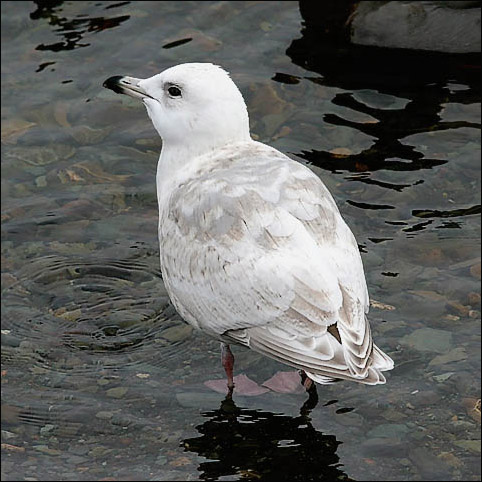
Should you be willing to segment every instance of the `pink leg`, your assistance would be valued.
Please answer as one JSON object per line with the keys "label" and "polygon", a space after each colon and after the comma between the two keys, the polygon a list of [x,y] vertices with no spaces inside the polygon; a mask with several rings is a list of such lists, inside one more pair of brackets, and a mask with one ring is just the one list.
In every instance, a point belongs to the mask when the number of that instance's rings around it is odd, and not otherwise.
{"label": "pink leg", "polygon": [[228,344],[221,343],[221,356],[222,364],[225,370],[228,380],[227,384],[230,394],[233,390],[234,386],[233,375],[234,357],[232,353]]}
{"label": "pink leg", "polygon": [[314,382],[308,377],[304,371],[305,370],[299,370],[299,372],[301,379],[301,383],[304,387],[307,392],[310,391],[313,386],[314,386]]}

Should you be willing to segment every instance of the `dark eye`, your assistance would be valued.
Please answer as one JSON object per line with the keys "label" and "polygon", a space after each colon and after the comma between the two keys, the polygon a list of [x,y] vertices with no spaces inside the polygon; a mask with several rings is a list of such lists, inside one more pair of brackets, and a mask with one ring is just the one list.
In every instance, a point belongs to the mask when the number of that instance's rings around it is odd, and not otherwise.
{"label": "dark eye", "polygon": [[171,97],[179,97],[181,96],[181,92],[180,88],[179,88],[175,86],[172,86],[168,88],[168,92]]}

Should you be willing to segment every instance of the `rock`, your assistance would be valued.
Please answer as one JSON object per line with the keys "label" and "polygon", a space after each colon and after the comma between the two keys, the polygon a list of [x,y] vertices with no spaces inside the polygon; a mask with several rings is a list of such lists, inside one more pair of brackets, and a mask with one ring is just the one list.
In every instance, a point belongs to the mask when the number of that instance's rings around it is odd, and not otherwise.
{"label": "rock", "polygon": [[166,456],[161,454],[156,459],[154,463],[157,465],[163,465],[167,463],[167,458]]}
{"label": "rock", "polygon": [[450,350],[452,343],[452,334],[448,331],[429,328],[422,328],[416,330],[410,334],[403,337],[400,341],[401,345],[406,345],[419,351],[427,351],[441,353],[445,353]]}
{"label": "rock", "polygon": [[100,411],[96,413],[95,417],[102,420],[108,420],[110,419],[114,416],[115,412],[111,411]]}
{"label": "rock", "polygon": [[467,354],[465,348],[461,347],[458,347],[443,355],[438,355],[430,361],[429,366],[435,365],[433,366],[442,365],[448,363],[464,360],[467,358]]}
{"label": "rock", "polygon": [[440,395],[434,391],[429,390],[420,392],[414,395],[413,402],[418,406],[430,406],[435,404],[440,401]]}
{"label": "rock", "polygon": [[84,145],[97,144],[103,140],[110,132],[110,128],[99,129],[95,129],[89,126],[83,125],[78,125],[80,126],[75,126],[70,129],[70,133],[72,136],[79,144]]}
{"label": "rock", "polygon": [[386,304],[372,299],[371,301],[370,299],[370,306],[374,308],[382,310],[391,311],[395,310],[395,307],[391,305]]}
{"label": "rock", "polygon": [[184,323],[168,328],[162,332],[162,338],[163,338],[172,343],[175,343],[180,341],[189,338],[192,332],[192,327],[189,325]]}
{"label": "rock", "polygon": [[451,472],[450,467],[444,462],[438,458],[426,449],[422,447],[411,448],[409,452],[409,457],[412,462],[417,468],[420,474],[424,480],[449,480],[448,476]]}
{"label": "rock", "polygon": [[25,447],[22,447],[10,444],[5,443],[1,443],[1,449],[4,450],[15,452],[25,452]]}
{"label": "rock", "polygon": [[106,395],[110,397],[119,399],[124,397],[128,390],[128,388],[124,387],[116,387],[109,389],[106,391]]}
{"label": "rock", "polygon": [[466,306],[456,301],[449,301],[446,303],[447,311],[448,311],[454,314],[462,316],[467,316],[469,312],[470,308],[469,306]]}
{"label": "rock", "polygon": [[465,408],[468,415],[474,420],[479,423],[481,423],[481,399],[469,398],[463,398],[462,403]]}
{"label": "rock", "polygon": [[9,153],[9,157],[31,166],[45,166],[49,164],[53,164],[59,162],[63,162],[72,157],[76,153],[76,149],[72,146],[65,144],[50,144],[52,145],[38,146],[34,150],[30,147],[18,147]]}
{"label": "rock", "polygon": [[453,426],[453,430],[455,433],[471,431],[471,430],[475,430],[476,426],[475,424],[464,420],[455,420],[451,422],[451,426]]}
{"label": "rock", "polygon": [[33,447],[36,450],[42,453],[50,455],[60,455],[61,453],[61,451],[54,449],[49,448],[47,445],[37,445]]}
{"label": "rock", "polygon": [[454,441],[454,445],[465,450],[471,451],[471,452],[480,454],[481,452],[481,440],[460,440],[455,442]]}
{"label": "rock", "polygon": [[55,425],[51,424],[46,424],[46,425],[40,428],[40,435],[45,437],[46,436],[50,435],[51,432],[55,429]]}
{"label": "rock", "polygon": [[9,440],[9,439],[17,437],[17,436],[15,433],[7,431],[8,430],[1,430],[1,439],[4,440]]}
{"label": "rock", "polygon": [[398,439],[382,438],[374,438],[363,442],[361,446],[361,451],[365,456],[374,457],[385,457],[402,458],[407,456],[408,450],[408,444]]}
{"label": "rock", "polygon": [[93,448],[88,452],[88,454],[89,456],[94,457],[102,457],[106,455],[111,452],[112,452],[112,450],[102,446],[98,446]]}
{"label": "rock", "polygon": [[360,427],[362,426],[364,422],[363,418],[360,414],[351,412],[349,413],[337,414],[336,418],[336,422],[344,426],[351,427]]}
{"label": "rock", "polygon": [[406,425],[402,424],[381,424],[371,430],[367,434],[367,438],[384,438],[399,439],[404,437],[410,430]]}
{"label": "rock", "polygon": [[449,452],[442,452],[437,456],[446,463],[447,463],[451,466],[456,468],[460,467],[464,465],[462,461],[458,459],[455,455]]}
{"label": "rock", "polygon": [[474,308],[480,307],[481,305],[481,294],[476,292],[470,292],[467,297],[468,304]]}
{"label": "rock", "polygon": [[222,400],[219,394],[215,393],[197,392],[181,392],[176,394],[176,398],[178,402],[182,407],[187,408],[197,408],[201,409],[210,408],[218,408]]}
{"label": "rock", "polygon": [[434,291],[426,290],[408,290],[409,293],[414,294],[423,298],[427,300],[436,302],[445,301],[445,297],[442,295]]}
{"label": "rock", "polygon": [[7,118],[2,126],[1,139],[2,143],[9,144],[13,145],[17,143],[17,139],[25,133],[34,126],[37,124],[35,123],[27,121],[17,118]]}
{"label": "rock", "polygon": [[381,416],[386,420],[393,422],[399,422],[407,418],[407,415],[400,411],[392,408],[390,408],[381,413]]}
{"label": "rock", "polygon": [[389,94],[385,94],[380,92],[369,89],[360,89],[353,93],[352,95],[354,99],[374,109],[389,110],[395,110],[404,109],[406,105],[411,101],[406,98],[397,97]]}
{"label": "rock", "polygon": [[47,182],[46,177],[47,176],[43,175],[38,177],[35,179],[36,186],[40,188],[45,187],[47,186]]}
{"label": "rock", "polygon": [[[1,338],[2,347],[19,347],[21,342],[21,339],[11,335],[2,333]],[[1,330],[4,331],[8,331],[6,330]]]}
{"label": "rock", "polygon": [[[355,14],[351,16],[351,39],[353,43],[368,46],[436,51],[450,53],[459,53],[480,52],[481,47],[480,24],[481,19],[480,4],[463,5],[459,2],[435,1],[428,2],[410,1],[403,2],[395,1],[366,1],[355,4]],[[452,5],[457,2],[458,6]]]}
{"label": "rock", "polygon": [[446,373],[434,376],[433,375],[433,379],[440,383],[442,383],[447,380],[453,375],[456,373],[454,372],[448,372]]}
{"label": "rock", "polygon": [[481,262],[479,261],[470,267],[470,273],[474,278],[481,279]]}
{"label": "rock", "polygon": [[129,418],[129,416],[125,416],[119,413],[115,413],[112,418],[111,421],[112,424],[115,425],[126,427],[132,424],[133,423],[133,419]]}

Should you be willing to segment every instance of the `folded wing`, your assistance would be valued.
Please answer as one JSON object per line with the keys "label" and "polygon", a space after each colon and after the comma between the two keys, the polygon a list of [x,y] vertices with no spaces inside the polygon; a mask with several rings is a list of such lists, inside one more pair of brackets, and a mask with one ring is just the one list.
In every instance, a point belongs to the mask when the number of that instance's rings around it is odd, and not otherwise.
{"label": "folded wing", "polygon": [[235,156],[228,159],[219,159],[201,169],[174,192],[160,220],[161,264],[165,283],[176,308],[189,323],[217,337],[242,343],[256,351],[305,371],[313,380],[325,383],[335,378],[350,379],[372,384],[385,382],[381,371],[393,368],[392,360],[373,344],[366,314],[369,304],[363,268],[356,241],[341,216],[332,197],[318,177],[307,168],[263,144],[251,144]]}

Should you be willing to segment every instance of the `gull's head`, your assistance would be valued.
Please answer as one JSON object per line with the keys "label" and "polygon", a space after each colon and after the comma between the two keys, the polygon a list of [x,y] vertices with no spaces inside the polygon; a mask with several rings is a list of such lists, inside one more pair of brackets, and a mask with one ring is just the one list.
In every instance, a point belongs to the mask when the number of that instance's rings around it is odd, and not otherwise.
{"label": "gull's head", "polygon": [[187,63],[172,67],[147,79],[141,79],[125,76],[111,77],[104,82],[104,86],[118,93],[126,94],[142,100],[155,127],[162,139],[165,147],[187,147],[200,153],[226,144],[250,140],[248,113],[243,97],[227,72],[220,67],[209,63]]}

